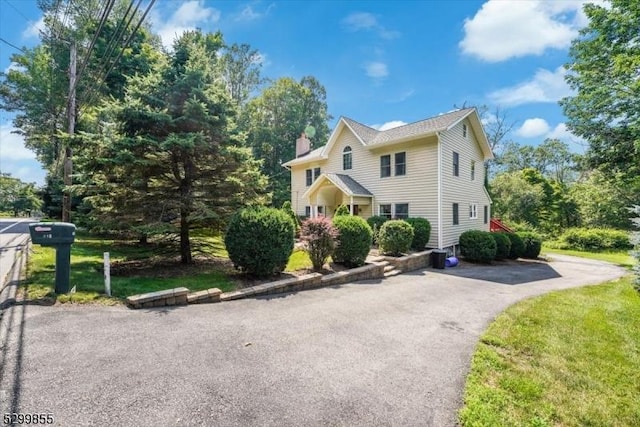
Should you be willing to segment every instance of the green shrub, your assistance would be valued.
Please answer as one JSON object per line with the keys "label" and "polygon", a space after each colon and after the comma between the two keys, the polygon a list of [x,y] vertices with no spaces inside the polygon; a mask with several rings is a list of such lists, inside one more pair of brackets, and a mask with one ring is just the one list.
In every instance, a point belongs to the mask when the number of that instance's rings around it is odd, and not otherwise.
{"label": "green shrub", "polygon": [[305,245],[305,249],[311,259],[314,271],[320,271],[324,265],[328,257],[332,255],[335,249],[338,232],[329,219],[322,217],[317,218],[312,218],[305,220],[302,224],[300,236]]}
{"label": "green shrub", "polygon": [[558,239],[558,247],[562,249],[570,249],[586,251],[617,250],[622,250],[631,249],[632,246],[629,240],[629,233],[621,230],[596,228],[571,228],[564,231]]}
{"label": "green shrub", "polygon": [[413,227],[414,233],[413,242],[412,240],[411,247],[413,250],[420,251],[424,250],[430,238],[431,226],[428,220],[424,218],[419,218],[407,218],[405,221],[409,223]]}
{"label": "green shrub", "polygon": [[542,240],[540,236],[535,233],[531,232],[518,232],[517,235],[523,240],[524,246],[524,251],[522,256],[525,258],[535,259],[539,256],[542,246]]}
{"label": "green shrub", "polygon": [[372,216],[366,219],[368,224],[371,228],[373,232],[373,243],[377,245],[380,228],[388,219],[387,217],[381,216]]}
{"label": "green shrub", "polygon": [[266,276],[281,272],[285,269],[289,257],[293,250],[295,229],[292,219],[281,209],[261,207],[242,209],[232,216],[225,237],[224,242],[230,258],[236,268],[248,274],[259,276]]}
{"label": "green shrub", "polygon": [[460,235],[459,242],[462,255],[468,260],[474,262],[483,262],[487,263],[495,259],[496,253],[496,242],[490,232],[488,232],[477,230],[469,230],[464,232]]}
{"label": "green shrub", "polygon": [[343,204],[342,204],[338,206],[334,214],[335,217],[339,216],[343,216],[350,215],[350,208]]}
{"label": "green shrub", "polygon": [[296,235],[299,233],[300,229],[300,222],[297,214],[293,211],[292,206],[290,201],[284,201],[281,209],[289,215],[294,223]]}
{"label": "green shrub", "polygon": [[[632,244],[634,249],[631,254],[636,260],[633,270],[635,274],[635,277],[632,283],[636,291],[640,292],[640,231],[633,231],[630,235],[630,244]],[[630,219],[636,228],[640,229],[640,205],[635,205],[631,208],[631,212],[636,215]]]}
{"label": "green shrub", "polygon": [[508,258],[512,259],[516,259],[521,257],[524,255],[525,247],[524,243],[521,237],[514,233],[505,233],[508,237],[510,239],[511,245],[510,253]]}
{"label": "green shrub", "polygon": [[508,233],[500,232],[493,232],[491,234],[494,239],[496,243],[496,254],[495,259],[499,260],[509,258],[511,247],[511,241],[508,236]]}
{"label": "green shrub", "polygon": [[372,243],[372,230],[364,219],[357,216],[343,215],[333,217],[333,224],[338,231],[337,246],[332,259],[336,262],[345,264],[349,266],[359,266],[364,264]]}
{"label": "green shrub", "polygon": [[391,220],[386,222],[381,226],[378,238],[378,242],[381,253],[394,256],[398,256],[404,253],[408,252],[414,237],[414,231],[412,226],[407,222],[403,220]]}

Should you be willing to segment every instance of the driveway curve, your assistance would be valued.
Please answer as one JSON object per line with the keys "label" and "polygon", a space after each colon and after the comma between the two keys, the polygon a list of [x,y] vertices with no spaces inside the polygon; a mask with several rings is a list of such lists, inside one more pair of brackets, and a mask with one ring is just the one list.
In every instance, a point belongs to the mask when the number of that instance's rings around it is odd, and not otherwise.
{"label": "driveway curve", "polygon": [[0,401],[2,412],[52,413],[58,425],[180,426],[213,425],[219,426],[384,425],[454,426],[471,357],[479,336],[497,314],[516,301],[553,290],[599,283],[625,275],[624,269],[602,262],[556,255],[551,263],[522,262],[499,266],[471,266],[440,271],[428,269],[379,281],[369,281],[279,296],[169,309],[130,310],[122,307],[16,305],[3,310],[1,334]]}

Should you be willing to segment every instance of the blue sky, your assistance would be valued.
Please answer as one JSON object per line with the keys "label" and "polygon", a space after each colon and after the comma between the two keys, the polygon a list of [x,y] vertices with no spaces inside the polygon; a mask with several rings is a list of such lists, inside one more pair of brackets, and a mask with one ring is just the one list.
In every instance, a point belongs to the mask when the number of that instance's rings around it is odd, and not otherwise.
{"label": "blue sky", "polygon": [[[263,75],[269,78],[315,76],[326,88],[329,111],[334,117],[332,127],[341,115],[381,129],[418,120],[452,110],[454,106],[486,104],[493,108],[499,106],[516,124],[509,138],[524,144],[536,145],[551,136],[566,141],[576,151],[584,150],[584,142],[569,133],[564,124],[565,118],[556,100],[571,93],[564,79],[569,43],[586,23],[581,0],[538,1],[534,0],[370,1],[366,2],[228,1],[197,0],[193,1],[158,0],[149,16],[152,26],[168,47],[175,35],[189,29],[220,30],[228,43],[247,43],[261,52]],[[43,24],[35,0],[0,0],[0,37],[15,45],[29,47],[38,43],[38,28]],[[12,134],[11,114],[0,112],[0,170],[28,182],[44,183],[44,173],[31,152],[24,147],[19,137]],[[7,70],[15,49],[0,42],[0,70]]]}

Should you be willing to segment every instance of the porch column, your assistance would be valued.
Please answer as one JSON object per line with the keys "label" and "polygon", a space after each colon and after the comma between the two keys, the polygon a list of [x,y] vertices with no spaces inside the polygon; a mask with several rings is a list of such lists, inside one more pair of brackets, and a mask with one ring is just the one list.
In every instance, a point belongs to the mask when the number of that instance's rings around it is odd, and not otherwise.
{"label": "porch column", "polygon": [[350,214],[353,215],[353,207],[354,209],[353,202],[353,196],[350,196]]}

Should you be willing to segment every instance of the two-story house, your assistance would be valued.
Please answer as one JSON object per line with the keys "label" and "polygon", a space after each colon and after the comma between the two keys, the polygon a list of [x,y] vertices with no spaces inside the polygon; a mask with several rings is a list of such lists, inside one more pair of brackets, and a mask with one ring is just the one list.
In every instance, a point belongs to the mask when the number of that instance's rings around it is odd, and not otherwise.
{"label": "two-story house", "polygon": [[326,145],[308,152],[304,136],[297,142],[297,158],[282,164],[291,170],[291,201],[294,211],[299,215],[313,216],[320,215],[332,216],[339,204],[346,204],[352,213],[366,218],[375,214],[392,218],[422,217],[428,219],[432,227],[431,236],[428,246],[434,248],[456,247],[461,232],[471,229],[489,230],[491,200],[484,185],[484,162],[493,158],[489,144],[476,109],[466,108],[387,130],[379,131],[345,117],[340,118]]}

